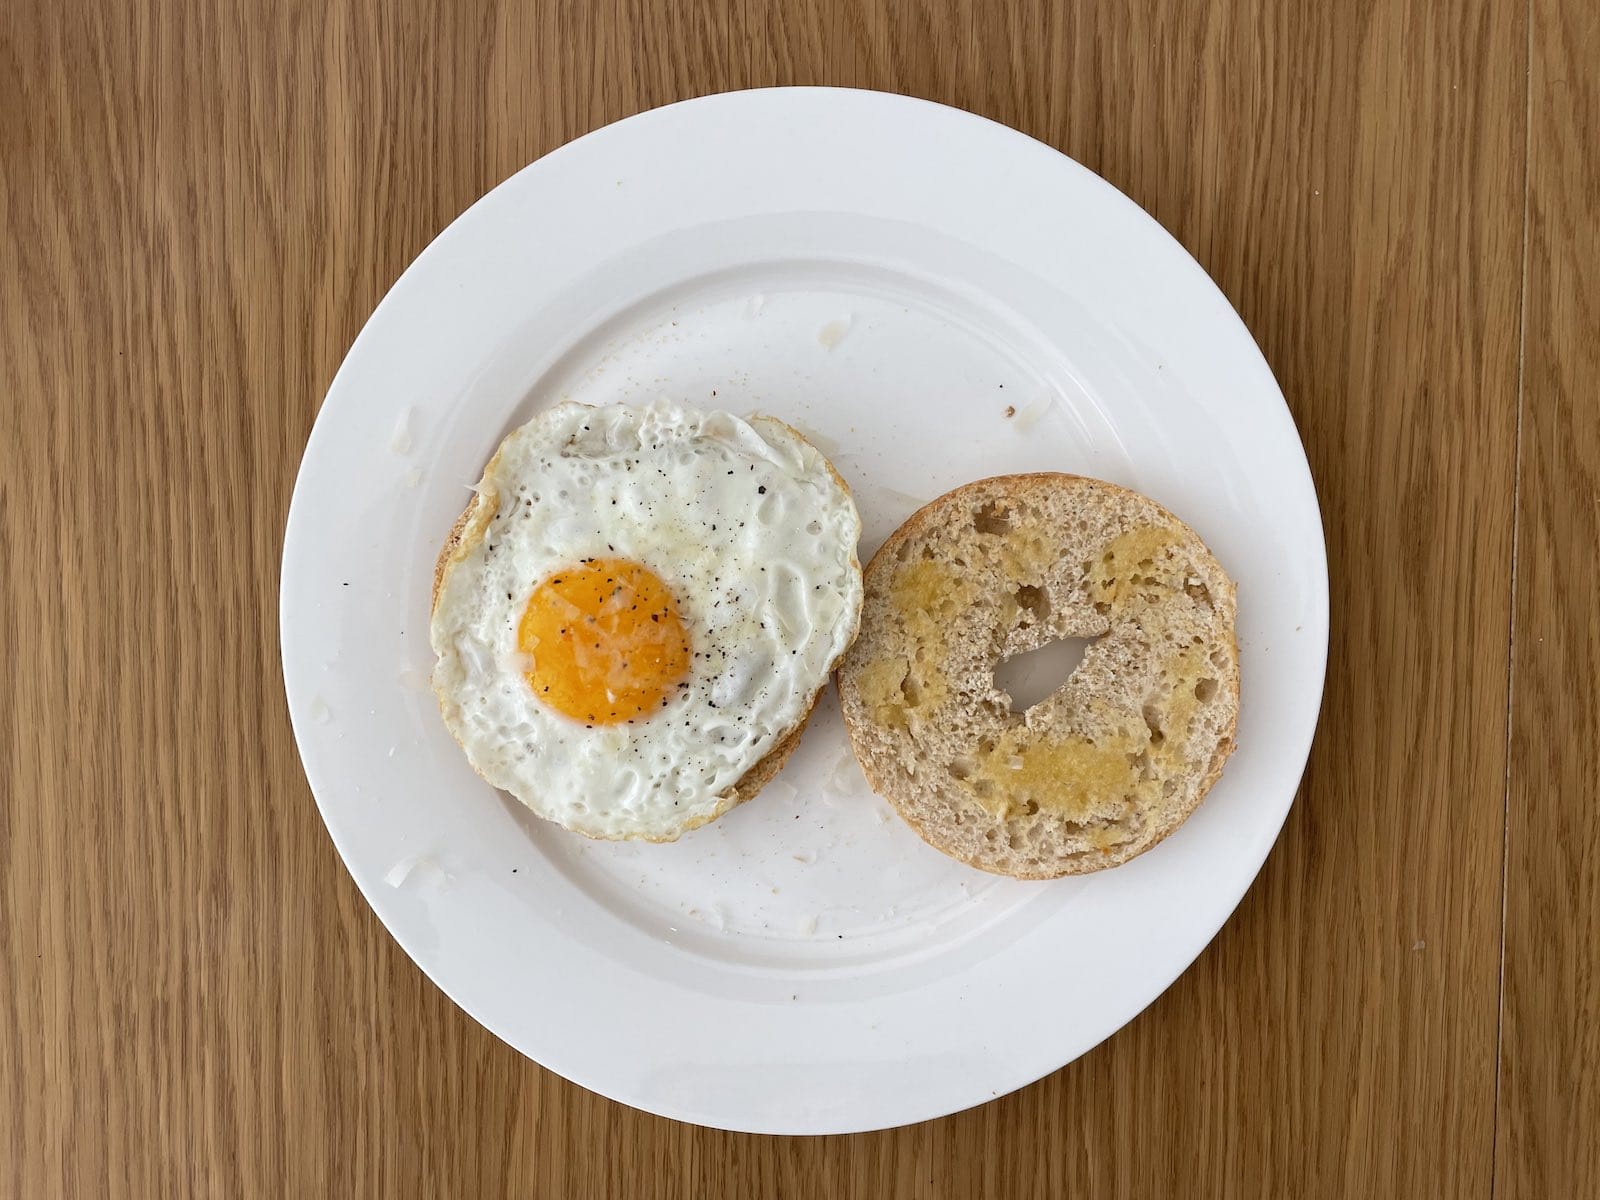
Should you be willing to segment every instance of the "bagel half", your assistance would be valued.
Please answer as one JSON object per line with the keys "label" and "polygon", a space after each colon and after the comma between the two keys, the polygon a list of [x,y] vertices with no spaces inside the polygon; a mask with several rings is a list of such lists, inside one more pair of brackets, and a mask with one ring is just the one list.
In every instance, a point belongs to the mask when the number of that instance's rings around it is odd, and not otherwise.
{"label": "bagel half", "polygon": [[[838,672],[841,706],[853,750],[870,784],[937,850],[987,871],[1031,880],[1084,873],[1122,864],[1162,840],[1188,818],[1217,779],[1233,747],[1240,695],[1234,586],[1198,535],[1154,501],[1117,485],[1066,474],[1042,473],[991,478],[965,485],[923,506],[888,539],[867,567],[861,632]],[[1081,663],[1056,692],[1020,714],[994,680],[995,665],[1062,637],[1092,638]]]}

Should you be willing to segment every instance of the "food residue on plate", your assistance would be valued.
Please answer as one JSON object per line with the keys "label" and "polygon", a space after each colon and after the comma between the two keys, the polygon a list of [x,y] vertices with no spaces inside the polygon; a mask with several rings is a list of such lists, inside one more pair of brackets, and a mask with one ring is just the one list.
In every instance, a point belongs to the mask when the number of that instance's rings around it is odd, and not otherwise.
{"label": "food residue on plate", "polygon": [[793,784],[781,779],[774,779],[767,784],[763,790],[766,795],[770,797],[772,802],[778,804],[784,804],[791,800],[798,794],[798,790]]}
{"label": "food residue on plate", "polygon": [[1047,412],[1051,409],[1055,402],[1055,397],[1047,393],[1015,415],[1015,428],[1020,432],[1027,432],[1032,429]]}
{"label": "food residue on plate", "polygon": [[838,758],[824,781],[825,790],[841,797],[853,796],[859,789],[858,785],[862,780],[860,769],[851,750],[847,747],[841,748]]}
{"label": "food residue on plate", "polygon": [[413,447],[413,438],[411,426],[412,416],[412,408],[406,407],[399,416],[390,439],[389,447],[392,452],[402,456],[410,454]]}
{"label": "food residue on plate", "polygon": [[818,333],[817,340],[825,349],[832,350],[842,341],[851,329],[853,317],[848,316],[827,322]]}
{"label": "food residue on plate", "polygon": [[433,857],[425,855],[412,855],[397,861],[384,876],[385,883],[394,888],[398,889],[406,885],[408,881],[424,884],[449,882],[450,876]]}

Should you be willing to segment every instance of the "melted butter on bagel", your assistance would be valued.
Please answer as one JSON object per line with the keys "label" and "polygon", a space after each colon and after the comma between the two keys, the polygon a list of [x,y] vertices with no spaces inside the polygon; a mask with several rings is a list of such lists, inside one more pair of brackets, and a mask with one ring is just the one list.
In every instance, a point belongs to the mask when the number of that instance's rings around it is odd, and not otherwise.
{"label": "melted butter on bagel", "polygon": [[[1150,500],[1114,485],[1059,474],[983,480],[935,500],[892,536],[868,568],[862,635],[840,671],[841,699],[853,746],[868,778],[935,847],[990,871],[1044,878],[1116,864],[1166,836],[1198,804],[1230,752],[1239,691],[1232,584],[1195,533]],[[1079,668],[1054,694],[1020,714],[993,680],[996,663],[1063,637],[1094,638]]]}

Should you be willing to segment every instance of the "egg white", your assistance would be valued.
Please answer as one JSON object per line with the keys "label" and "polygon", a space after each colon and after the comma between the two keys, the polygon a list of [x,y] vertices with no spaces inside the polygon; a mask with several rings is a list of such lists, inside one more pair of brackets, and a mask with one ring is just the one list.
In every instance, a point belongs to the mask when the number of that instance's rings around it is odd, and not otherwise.
{"label": "egg white", "polygon": [[[478,773],[546,818],[593,837],[669,840],[729,807],[729,790],[803,720],[833,666],[854,638],[862,602],[858,514],[849,493],[817,450],[779,420],[699,411],[669,403],[598,408],[565,401],[508,435],[486,469],[459,543],[444,562],[430,632],[438,661],[432,678],[445,721]],[[586,726],[540,703],[526,679],[527,660],[517,648],[518,624],[532,590],[550,574],[588,558],[627,558],[648,567],[671,588],[692,644],[690,675],[664,708],[631,724]]]}

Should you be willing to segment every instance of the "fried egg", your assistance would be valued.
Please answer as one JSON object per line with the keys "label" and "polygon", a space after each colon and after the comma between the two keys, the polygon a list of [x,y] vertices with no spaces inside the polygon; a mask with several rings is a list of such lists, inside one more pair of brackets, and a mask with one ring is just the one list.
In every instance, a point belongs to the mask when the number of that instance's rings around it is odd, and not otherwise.
{"label": "fried egg", "polygon": [[564,401],[505,437],[439,560],[430,635],[437,661],[432,680],[445,722],[478,773],[544,817],[592,838],[671,840],[749,797],[786,755],[832,670],[855,636],[862,603],[862,572],[856,555],[861,523],[849,492],[820,451],[776,419],[699,411],[669,403],[598,408]]}

